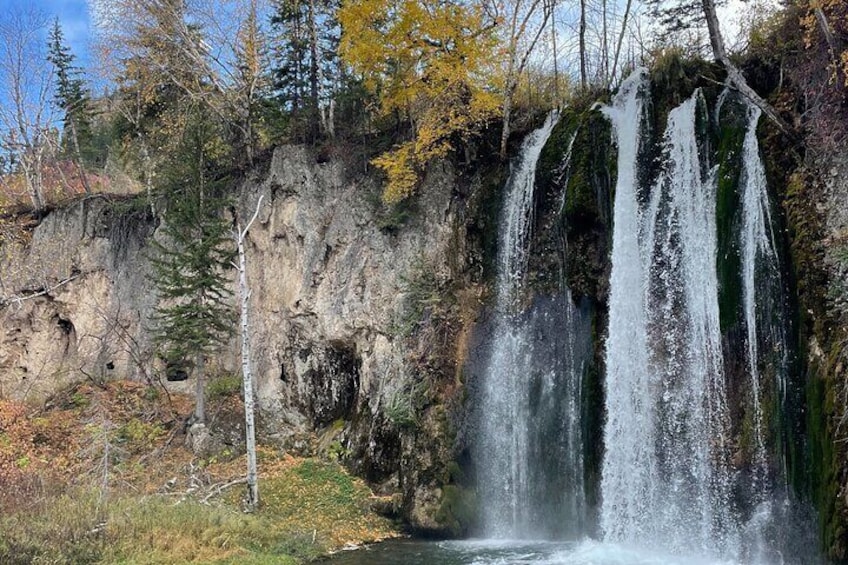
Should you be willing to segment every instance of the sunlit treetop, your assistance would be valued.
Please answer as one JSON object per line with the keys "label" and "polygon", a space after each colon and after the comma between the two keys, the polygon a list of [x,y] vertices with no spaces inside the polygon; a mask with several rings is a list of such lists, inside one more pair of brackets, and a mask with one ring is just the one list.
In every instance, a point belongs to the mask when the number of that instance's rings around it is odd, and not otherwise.
{"label": "sunlit treetop", "polygon": [[477,132],[481,124],[496,114],[500,100],[489,88],[491,59],[496,53],[493,21],[487,21],[481,6],[462,2],[431,0],[354,0],[344,4],[338,14],[343,30],[340,48],[341,56],[362,78],[366,87],[379,96],[380,110],[384,115],[396,113],[411,122],[414,137],[373,162],[389,176],[384,198],[389,204],[403,199],[414,191],[423,168],[433,159],[444,156],[453,149],[452,142],[455,138],[465,139]]}

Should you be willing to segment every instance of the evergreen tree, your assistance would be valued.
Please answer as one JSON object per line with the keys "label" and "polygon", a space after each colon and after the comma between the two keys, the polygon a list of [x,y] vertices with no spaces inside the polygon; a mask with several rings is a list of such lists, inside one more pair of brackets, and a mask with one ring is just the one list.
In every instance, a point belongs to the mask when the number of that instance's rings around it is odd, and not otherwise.
{"label": "evergreen tree", "polygon": [[274,83],[279,99],[293,113],[301,109],[305,103],[308,80],[306,63],[308,46],[303,13],[298,8],[300,3],[296,0],[280,0],[276,5],[276,11],[272,18],[272,25],[277,35],[277,46],[274,53],[277,65],[273,70]]}
{"label": "evergreen tree", "polygon": [[62,30],[57,17],[49,33],[47,60],[54,66],[56,84],[54,101],[63,112],[64,152],[70,155],[78,167],[81,179],[86,191],[91,192],[83,169],[92,157],[92,137],[89,99],[80,67],[74,65],[76,57],[66,43]]}
{"label": "evergreen tree", "polygon": [[261,122],[258,116],[262,100],[267,98],[268,74],[265,67],[268,55],[267,50],[267,37],[260,29],[259,25],[256,0],[250,0],[247,14],[237,34],[235,48],[237,76],[234,87],[236,115],[241,125],[238,129],[235,145],[245,150],[248,165],[252,165],[254,160],[254,151],[259,137],[257,127]]}
{"label": "evergreen tree", "polygon": [[229,300],[231,296],[226,270],[230,268],[233,257],[230,227],[221,215],[229,203],[224,191],[227,179],[216,170],[213,155],[220,150],[220,136],[195,108],[177,148],[163,172],[162,186],[167,200],[163,213],[163,241],[156,244],[158,255],[154,260],[154,283],[161,301],[155,316],[158,326],[154,335],[165,359],[172,365],[183,366],[193,363],[197,385],[195,418],[198,423],[205,423],[205,358],[232,335],[235,319]]}
{"label": "evergreen tree", "polygon": [[276,35],[274,43],[278,46],[275,52],[276,66],[272,71],[274,83],[278,98],[296,119],[303,118],[305,122],[305,138],[315,140],[321,132],[328,133],[333,129],[326,116],[322,116],[322,106],[330,107],[343,74],[338,57],[338,48],[340,29],[336,16],[339,5],[338,0],[277,0],[271,22]]}

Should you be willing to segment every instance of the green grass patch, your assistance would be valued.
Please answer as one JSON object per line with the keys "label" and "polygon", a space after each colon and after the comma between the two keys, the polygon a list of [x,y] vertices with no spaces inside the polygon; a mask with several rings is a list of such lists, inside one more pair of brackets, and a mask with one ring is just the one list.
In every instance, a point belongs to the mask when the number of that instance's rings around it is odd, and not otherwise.
{"label": "green grass patch", "polygon": [[240,395],[242,390],[243,382],[241,375],[223,375],[212,380],[208,384],[206,390],[208,398],[213,399],[221,399]]}
{"label": "green grass patch", "polygon": [[256,514],[246,514],[240,508],[241,488],[231,488],[222,501],[205,504],[195,499],[156,495],[140,497],[117,495],[107,499],[96,489],[73,489],[59,495],[34,498],[37,502],[11,512],[0,511],[0,563],[12,565],[35,563],[76,564],[102,563],[131,565],[228,564],[294,564],[312,560],[345,543],[371,541],[394,534],[391,523],[369,511],[370,490],[361,481],[350,476],[338,464],[314,460],[290,460],[268,462],[270,477],[259,480],[263,506]]}

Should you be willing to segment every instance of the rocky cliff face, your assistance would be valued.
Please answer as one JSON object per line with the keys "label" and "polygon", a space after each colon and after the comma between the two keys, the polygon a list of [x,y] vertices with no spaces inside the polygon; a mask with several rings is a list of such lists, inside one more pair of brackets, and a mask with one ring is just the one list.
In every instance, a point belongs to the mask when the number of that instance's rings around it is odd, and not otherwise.
{"label": "rocky cliff face", "polygon": [[804,370],[807,376],[808,440],[812,497],[818,508],[820,531],[826,555],[836,562],[846,562],[848,558],[848,446],[848,346],[848,219],[848,160],[845,155],[837,152],[818,157],[809,169],[798,171],[789,179],[787,209],[793,238],[792,243],[799,283],[799,312]]}
{"label": "rocky cliff face", "polygon": [[136,362],[151,349],[145,328],[154,304],[151,287],[146,278],[147,266],[143,251],[156,226],[145,212],[122,214],[102,198],[93,198],[54,212],[44,219],[32,233],[4,245],[0,267],[2,287],[0,346],[0,390],[4,395],[22,399],[39,399],[68,383],[87,378],[100,379],[115,375],[140,379],[143,368]]}
{"label": "rocky cliff face", "polygon": [[[413,216],[400,228],[387,229],[375,200],[380,187],[366,177],[351,178],[338,162],[318,163],[304,147],[278,147],[267,171],[241,183],[236,207],[243,218],[251,216],[261,195],[263,202],[247,241],[253,359],[263,433],[284,448],[305,452],[328,451],[352,464],[358,472],[388,493],[399,493],[396,506],[420,529],[443,532],[447,526],[441,485],[450,481],[446,468],[454,453],[449,408],[454,354],[434,370],[432,350],[453,350],[456,344],[446,339],[438,348],[429,342],[434,334],[422,329],[437,324],[432,309],[420,295],[421,279],[439,284],[462,277],[470,264],[461,206],[456,198],[457,175],[448,163],[429,170]],[[157,222],[149,211],[105,198],[90,198],[48,215],[33,231],[30,239],[6,245],[1,260],[0,395],[37,400],[73,381],[117,377],[160,381],[171,390],[191,391],[191,379],[168,381],[152,347],[151,332],[156,298],[149,280],[151,239],[157,237]],[[236,337],[210,365],[215,374],[237,374],[241,365]],[[426,403],[410,403],[411,392],[428,388]],[[461,323],[441,337],[457,334]]]}

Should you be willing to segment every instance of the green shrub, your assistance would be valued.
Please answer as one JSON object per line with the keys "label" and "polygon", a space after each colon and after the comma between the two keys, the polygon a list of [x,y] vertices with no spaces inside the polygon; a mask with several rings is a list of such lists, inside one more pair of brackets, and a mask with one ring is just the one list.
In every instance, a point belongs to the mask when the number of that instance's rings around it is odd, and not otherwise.
{"label": "green shrub", "polygon": [[418,424],[418,415],[430,401],[430,389],[426,380],[413,383],[409,383],[390,396],[384,408],[384,412],[388,420],[398,427],[408,429],[415,428]]}
{"label": "green shrub", "polygon": [[125,443],[129,449],[138,451],[152,448],[156,441],[165,435],[166,431],[161,425],[152,423],[145,422],[137,418],[133,418],[123,425],[117,428],[115,432],[116,438],[120,443]]}
{"label": "green shrub", "polygon": [[396,426],[400,428],[410,429],[416,427],[418,423],[417,415],[411,395],[407,392],[401,390],[392,395],[389,399],[384,409],[385,414],[388,420]]}
{"label": "green shrub", "polygon": [[223,375],[212,380],[208,384],[206,390],[208,398],[213,399],[221,399],[241,394],[243,383],[241,376],[237,375]]}

